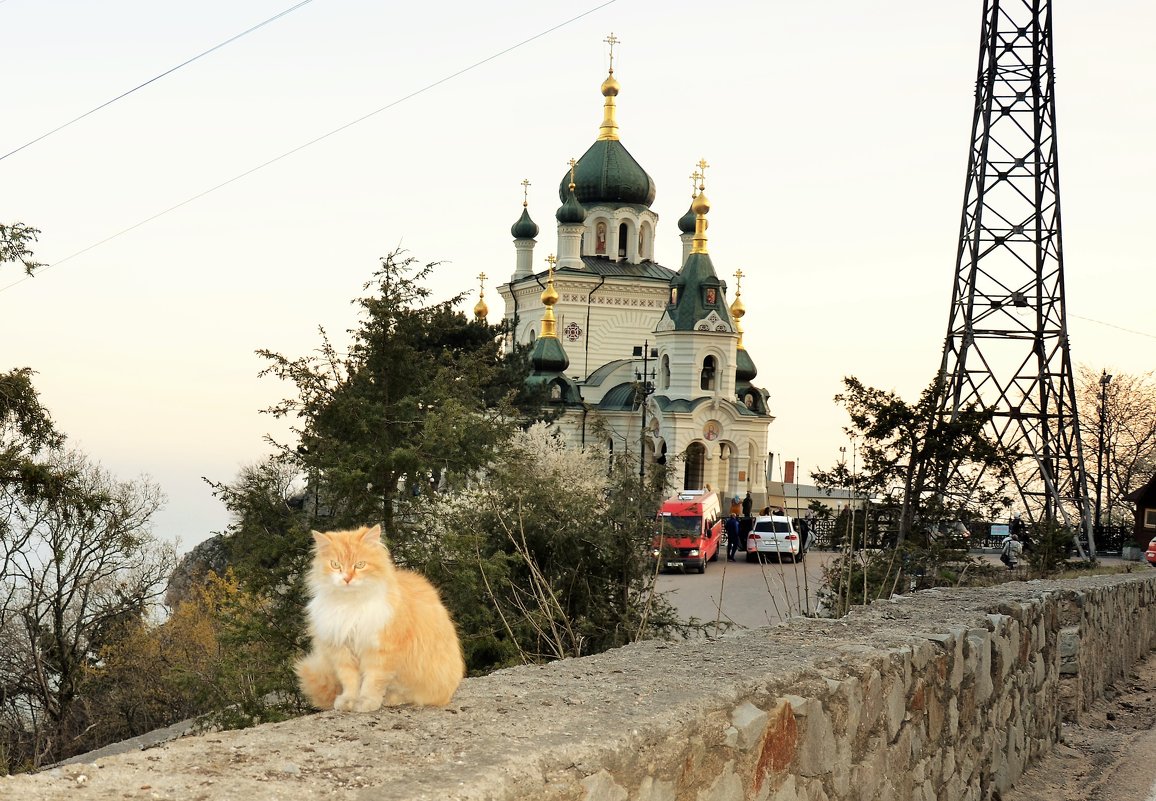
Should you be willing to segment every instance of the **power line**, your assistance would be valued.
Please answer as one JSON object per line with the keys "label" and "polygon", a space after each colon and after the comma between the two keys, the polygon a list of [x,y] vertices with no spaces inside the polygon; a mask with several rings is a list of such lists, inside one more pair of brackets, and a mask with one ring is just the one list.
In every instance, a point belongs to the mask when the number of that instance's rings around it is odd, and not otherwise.
{"label": "power line", "polygon": [[[602,3],[487,57],[418,89],[381,107],[287,151],[148,217],[101,240],[39,269],[37,275],[68,261],[174,211],[332,136],[475,69],[485,64],[569,25],[618,1],[607,0]],[[32,277],[26,276],[1,288],[0,293],[7,291]]]}
{"label": "power line", "polygon": [[1074,318],[1111,328],[1135,335],[1149,338],[1156,339],[1156,335],[1150,333],[1139,331],[1102,321],[1077,315],[1070,315]]}
{"label": "power line", "polygon": [[[79,121],[90,115],[186,66],[292,12],[313,1],[303,0],[292,7],[288,8],[269,18],[183,62],[78,116],[35,138],[0,157],[1,161]],[[7,0],[0,0],[1,4]]]}

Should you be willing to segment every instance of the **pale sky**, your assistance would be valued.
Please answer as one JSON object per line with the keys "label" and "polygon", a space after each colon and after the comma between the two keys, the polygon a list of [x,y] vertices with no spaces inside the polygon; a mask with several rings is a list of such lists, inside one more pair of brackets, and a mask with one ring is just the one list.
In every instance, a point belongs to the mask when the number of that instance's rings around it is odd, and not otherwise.
{"label": "pale sky", "polygon": [[[71,442],[124,479],[150,474],[169,495],[155,532],[187,549],[228,523],[200,476],[226,481],[270,451],[261,437],[284,428],[258,411],[290,393],[292,387],[259,377],[258,347],[297,357],[316,349],[320,324],[340,342],[357,321],[351,304],[383,254],[400,244],[422,262],[439,260],[438,297],[468,289],[471,309],[483,270],[493,322],[502,316],[495,281],[508,281],[516,260],[509,229],[520,213],[523,178],[531,180],[529,213],[541,227],[535,258],[554,252],[557,187],[569,159],[579,157],[597,137],[610,31],[622,41],[615,52],[620,138],[657,183],[657,262],[677,269],[680,251],[676,220],[688,207],[693,164],[706,158],[712,261],[727,283],[742,268],[746,342],[771,401],[770,449],[808,471],[838,461],[846,415],[831,401],[846,374],[913,399],[938,367],[945,333],[962,203],[982,7],[980,0],[851,0],[688,3],[664,1],[370,3],[356,0],[315,1],[0,162],[0,219],[43,229],[36,254],[54,267],[27,281],[14,265],[0,269],[0,368],[32,366],[44,401]],[[1072,358],[1098,371],[1143,372],[1152,368],[1156,280],[1152,266],[1156,125],[1156,7],[1144,2],[1054,0],[1062,209]],[[181,3],[0,0],[0,155],[293,5],[292,0]],[[74,254],[356,119],[389,105],[389,109],[78,256]],[[403,98],[540,34],[545,35],[407,99]]]}

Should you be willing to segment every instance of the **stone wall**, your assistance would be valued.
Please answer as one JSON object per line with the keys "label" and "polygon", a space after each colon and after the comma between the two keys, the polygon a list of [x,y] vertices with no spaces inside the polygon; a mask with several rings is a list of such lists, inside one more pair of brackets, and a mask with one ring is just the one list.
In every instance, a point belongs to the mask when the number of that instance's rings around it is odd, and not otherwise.
{"label": "stone wall", "polygon": [[1076,717],[1156,644],[1156,571],[1136,574],[1061,582],[1016,583],[985,590],[940,590],[880,603],[840,620],[796,620],[779,627],[739,632],[716,640],[641,643],[602,655],[504,671],[465,682],[447,709],[395,709],[364,715],[330,712],[254,729],[185,738],[162,747],[0,781],[0,799],[279,799],[406,799],[630,801],[838,801],[991,799],[1056,742],[1064,717]]}

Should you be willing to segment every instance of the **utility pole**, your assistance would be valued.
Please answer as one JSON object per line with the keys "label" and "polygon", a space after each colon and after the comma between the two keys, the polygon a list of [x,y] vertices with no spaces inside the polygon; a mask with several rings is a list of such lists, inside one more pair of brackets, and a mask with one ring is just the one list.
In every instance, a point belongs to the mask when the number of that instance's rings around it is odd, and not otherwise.
{"label": "utility pole", "polygon": [[[943,385],[938,404],[940,420],[953,421],[962,410],[973,408],[992,414],[987,432],[1011,461],[1013,486],[1030,520],[1086,533],[1091,558],[1095,548],[1066,323],[1055,106],[1051,0],[985,0],[964,201],[948,327],[941,366]],[[970,487],[974,491],[984,478],[981,474]],[[1085,551],[1075,535],[1081,557]]]}
{"label": "utility pole", "polygon": [[653,371],[648,370],[649,359],[657,358],[657,348],[651,348],[648,341],[644,341],[644,345],[633,347],[633,356],[637,358],[641,356],[643,360],[642,372],[635,371],[635,377],[639,382],[638,396],[641,409],[640,454],[639,476],[641,493],[645,477],[645,445],[647,414],[646,407],[647,399],[654,391],[654,386],[651,380],[654,376]]}
{"label": "utility pole", "polygon": [[[1097,532],[1102,532],[1102,523],[1101,516],[1102,508],[1101,504],[1103,484],[1105,437],[1108,410],[1107,403],[1107,397],[1108,387],[1113,377],[1104,369],[1100,380],[1101,392],[1099,415],[1099,423],[1097,457],[1097,481],[1095,511],[1095,527]],[[1109,522],[1110,520],[1110,505],[1109,507]]]}

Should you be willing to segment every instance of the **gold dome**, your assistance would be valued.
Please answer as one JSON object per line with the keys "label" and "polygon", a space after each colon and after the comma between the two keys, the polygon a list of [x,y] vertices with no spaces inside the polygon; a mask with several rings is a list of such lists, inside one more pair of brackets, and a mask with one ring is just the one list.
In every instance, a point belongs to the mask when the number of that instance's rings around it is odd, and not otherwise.
{"label": "gold dome", "polygon": [[614,77],[611,72],[601,85],[601,93],[606,97],[615,97],[618,95],[620,88],[619,82]]}
{"label": "gold dome", "polygon": [[735,301],[731,304],[730,309],[731,314],[736,318],[736,321],[741,319],[745,314],[745,307],[740,297],[736,295]]}
{"label": "gold dome", "polygon": [[701,214],[704,215],[708,213],[710,209],[710,202],[701,190],[692,203],[691,210],[697,215]]}

